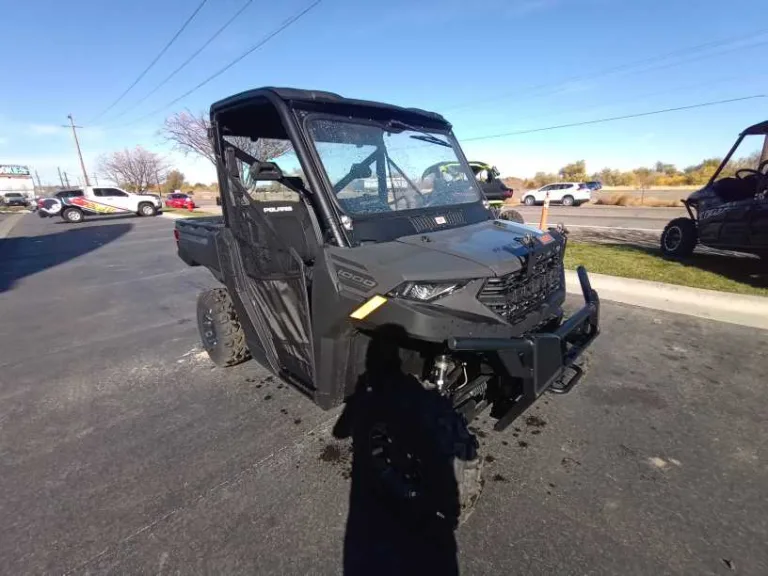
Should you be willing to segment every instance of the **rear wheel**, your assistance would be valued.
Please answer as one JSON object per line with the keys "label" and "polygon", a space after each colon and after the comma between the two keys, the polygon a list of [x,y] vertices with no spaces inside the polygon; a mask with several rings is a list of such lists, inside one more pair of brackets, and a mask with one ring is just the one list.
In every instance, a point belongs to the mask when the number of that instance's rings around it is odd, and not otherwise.
{"label": "rear wheel", "polygon": [[526,196],[523,200],[523,203],[527,206],[531,206],[535,205],[536,201],[534,197],[529,195],[530,196]]}
{"label": "rear wheel", "polygon": [[155,206],[150,203],[141,203],[138,208],[138,214],[145,217],[154,216],[157,212]]}
{"label": "rear wheel", "polygon": [[665,228],[661,236],[661,247],[662,253],[666,256],[681,258],[689,257],[694,251],[697,241],[697,230],[695,222],[692,219],[683,217],[675,219],[669,222]]}
{"label": "rear wheel", "polygon": [[569,195],[567,195],[562,198],[562,202],[561,200],[563,206],[573,206],[574,204],[574,197]]}
{"label": "rear wheel", "polygon": [[84,219],[84,215],[80,209],[70,207],[65,209],[61,214],[63,219],[68,222],[72,223],[76,223],[80,222]]}
{"label": "rear wheel", "polygon": [[197,303],[197,314],[198,326],[203,346],[213,362],[220,367],[227,367],[242,363],[250,358],[245,339],[244,332],[238,318],[231,299],[226,289],[218,288],[201,293]]}

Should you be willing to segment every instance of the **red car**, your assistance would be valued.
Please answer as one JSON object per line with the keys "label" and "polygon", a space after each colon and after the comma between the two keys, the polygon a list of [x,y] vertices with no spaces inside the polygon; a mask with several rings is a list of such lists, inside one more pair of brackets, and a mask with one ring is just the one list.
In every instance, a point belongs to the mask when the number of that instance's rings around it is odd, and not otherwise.
{"label": "red car", "polygon": [[175,193],[168,196],[165,201],[165,206],[169,208],[186,209],[191,210],[196,207],[193,198],[187,194],[179,193]]}

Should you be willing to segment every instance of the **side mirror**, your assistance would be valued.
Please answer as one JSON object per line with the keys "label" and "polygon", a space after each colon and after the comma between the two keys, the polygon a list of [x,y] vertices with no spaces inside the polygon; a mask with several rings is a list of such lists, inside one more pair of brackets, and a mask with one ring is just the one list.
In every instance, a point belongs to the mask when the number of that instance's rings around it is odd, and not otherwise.
{"label": "side mirror", "polygon": [[278,165],[272,162],[267,162],[257,161],[251,164],[249,172],[249,179],[255,182],[260,181],[279,181],[283,179],[283,174]]}

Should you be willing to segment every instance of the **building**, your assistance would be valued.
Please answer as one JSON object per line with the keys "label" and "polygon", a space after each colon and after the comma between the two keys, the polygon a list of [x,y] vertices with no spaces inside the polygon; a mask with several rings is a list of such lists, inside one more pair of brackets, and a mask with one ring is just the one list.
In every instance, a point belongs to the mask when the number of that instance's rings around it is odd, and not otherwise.
{"label": "building", "polygon": [[35,195],[35,190],[34,181],[27,166],[0,164],[0,196],[4,197],[6,193],[11,192],[24,194],[27,198],[32,199]]}

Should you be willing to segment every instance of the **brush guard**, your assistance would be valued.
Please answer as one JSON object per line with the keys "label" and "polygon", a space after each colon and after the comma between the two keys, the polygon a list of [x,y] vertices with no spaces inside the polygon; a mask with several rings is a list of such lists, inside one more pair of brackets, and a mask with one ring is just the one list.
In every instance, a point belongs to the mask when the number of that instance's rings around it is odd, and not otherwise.
{"label": "brush guard", "polygon": [[553,332],[532,334],[519,338],[452,338],[447,343],[448,348],[455,352],[474,352],[486,355],[491,364],[498,366],[502,378],[520,379],[522,383],[522,392],[496,423],[495,429],[500,431],[507,427],[526,410],[546,391],[558,394],[569,393],[584,375],[583,369],[575,363],[599,334],[599,298],[597,292],[592,289],[586,269],[580,266],[577,270],[585,305],[568,318]]}

